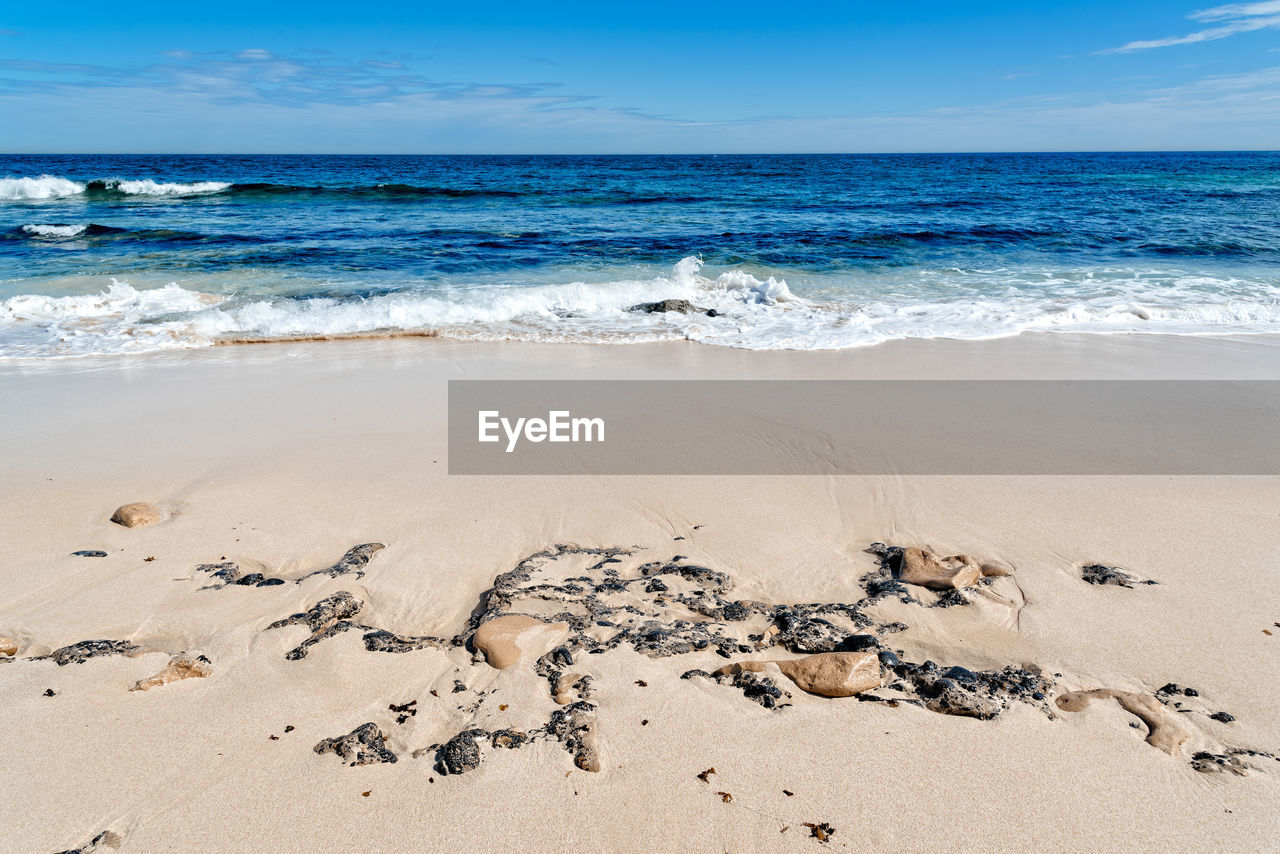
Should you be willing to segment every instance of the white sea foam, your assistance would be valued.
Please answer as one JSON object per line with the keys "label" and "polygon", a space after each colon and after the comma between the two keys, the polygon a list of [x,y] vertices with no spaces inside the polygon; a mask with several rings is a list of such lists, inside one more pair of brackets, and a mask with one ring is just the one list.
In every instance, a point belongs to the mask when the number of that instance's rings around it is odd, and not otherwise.
{"label": "white sea foam", "polygon": [[[60,199],[82,195],[89,190],[90,184],[46,174],[36,177],[0,178],[0,201],[26,201]],[[159,182],[149,179],[132,180],[111,178],[90,183],[104,189],[135,196],[171,196],[176,197],[211,194],[228,189],[232,184],[227,182],[205,181],[185,183]]]}
{"label": "white sea foam", "polygon": [[[1097,270],[1074,274],[1032,276],[1026,271],[985,271],[914,289],[909,279],[864,285],[876,298],[855,299],[848,288],[822,299],[797,297],[780,278],[761,279],[737,269],[706,277],[697,258],[685,258],[666,276],[597,282],[398,291],[365,298],[220,297],[172,285],[140,290],[116,280],[106,292],[90,296],[19,296],[0,303],[0,356],[48,356],[141,351],[204,346],[230,340],[263,340],[411,332],[471,339],[612,342],[686,339],[716,345],[756,349],[841,349],[905,338],[993,339],[1030,330],[1191,334],[1280,332],[1280,283],[1207,278],[1200,275]],[[631,312],[630,306],[665,299],[686,299],[719,315]],[[957,274],[935,271],[934,278]]]}
{"label": "white sea foam", "polygon": [[22,226],[22,231],[29,235],[44,238],[66,238],[78,236],[89,227],[83,224],[78,225],[72,224],[27,224]]}
{"label": "white sea foam", "polygon": [[45,174],[38,177],[0,178],[0,200],[8,201],[39,200],[62,198],[78,195],[85,191],[86,185],[64,178]]}
{"label": "white sea foam", "polygon": [[186,183],[160,183],[147,179],[141,180],[111,180],[103,183],[107,187],[129,195],[164,196],[175,196],[198,195],[220,192],[230,187],[231,183],[209,181]]}

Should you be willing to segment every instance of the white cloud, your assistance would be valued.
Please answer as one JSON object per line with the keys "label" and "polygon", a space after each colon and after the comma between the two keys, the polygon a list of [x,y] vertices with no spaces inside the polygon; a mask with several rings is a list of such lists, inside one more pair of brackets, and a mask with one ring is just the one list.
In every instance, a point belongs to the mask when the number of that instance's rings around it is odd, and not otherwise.
{"label": "white cloud", "polygon": [[1259,2],[1224,5],[1195,12],[1187,17],[1192,20],[1207,23],[1221,23],[1219,25],[1181,36],[1172,36],[1154,40],[1136,41],[1101,52],[1106,53],[1132,52],[1156,48],[1197,43],[1216,40],[1247,32],[1280,28],[1280,0],[1264,0]]}

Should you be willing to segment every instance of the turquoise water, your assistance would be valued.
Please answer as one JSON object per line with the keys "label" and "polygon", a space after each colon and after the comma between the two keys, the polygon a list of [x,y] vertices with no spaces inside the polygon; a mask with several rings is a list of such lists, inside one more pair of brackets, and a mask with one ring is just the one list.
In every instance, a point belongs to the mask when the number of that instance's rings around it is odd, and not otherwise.
{"label": "turquoise water", "polygon": [[[989,338],[1036,330],[1202,334],[1280,331],[1280,155],[1271,153],[1133,154],[565,157],[0,156],[0,357],[41,357],[199,347],[223,341],[419,332],[466,338],[608,342],[683,339],[736,347],[818,349],[852,347],[911,337]],[[633,304],[684,298],[719,315],[631,312]]]}

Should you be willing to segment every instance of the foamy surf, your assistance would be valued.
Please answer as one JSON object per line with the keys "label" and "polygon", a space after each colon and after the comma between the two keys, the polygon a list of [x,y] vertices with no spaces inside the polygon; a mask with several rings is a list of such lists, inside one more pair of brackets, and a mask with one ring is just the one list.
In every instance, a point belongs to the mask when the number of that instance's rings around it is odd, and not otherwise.
{"label": "foamy surf", "polygon": [[24,224],[21,229],[25,234],[40,238],[68,238],[82,235],[87,229],[89,225],[63,224]]}
{"label": "foamy surf", "polygon": [[89,193],[115,193],[127,196],[186,196],[205,195],[220,192],[233,186],[228,182],[207,181],[189,182],[159,182],[149,179],[124,179],[110,178],[81,182],[54,175],[45,174],[35,177],[0,178],[0,201],[43,201],[83,196]]}
{"label": "foamy surf", "polygon": [[[1209,286],[1198,277],[1130,281],[1123,295],[1112,287],[1080,286],[1078,299],[1009,294],[997,299],[967,294],[950,301],[905,298],[864,300],[800,298],[781,278],[760,278],[738,268],[704,276],[700,259],[688,256],[666,274],[655,278],[498,287],[405,290],[364,297],[235,297],[189,290],[176,284],[143,290],[117,279],[101,294],[69,296],[22,295],[0,302],[0,357],[12,358],[146,352],[222,344],[372,336],[425,335],[477,340],[612,343],[682,340],[748,349],[830,350],[859,347],[905,338],[985,339],[1010,336],[1033,330],[1094,333],[1224,334],[1280,332],[1280,287],[1239,283],[1244,296],[1212,303],[1191,298]],[[667,299],[686,300],[699,310],[691,313],[635,311],[638,305]]]}

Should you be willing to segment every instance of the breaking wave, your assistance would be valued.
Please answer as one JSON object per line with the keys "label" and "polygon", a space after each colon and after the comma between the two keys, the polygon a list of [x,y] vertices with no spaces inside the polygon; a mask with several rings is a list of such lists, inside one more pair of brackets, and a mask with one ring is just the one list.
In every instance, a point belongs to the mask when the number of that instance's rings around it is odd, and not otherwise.
{"label": "breaking wave", "polygon": [[[175,284],[144,290],[116,280],[100,294],[72,296],[19,295],[0,303],[0,357],[38,357],[139,352],[230,343],[408,334],[486,340],[617,342],[681,340],[752,349],[842,349],[904,338],[995,338],[1031,330],[1187,334],[1280,332],[1280,286],[1238,282],[1236,297],[1212,299],[1224,282],[1196,277],[1128,279],[1124,292],[1084,277],[1070,298],[1010,291],[998,298],[975,292],[949,300],[888,297],[871,300],[801,298],[780,278],[761,279],[737,268],[706,277],[700,259],[688,256],[667,274],[655,278],[498,287],[402,290],[363,296],[239,297],[190,291]],[[694,311],[646,312],[636,306],[668,299],[687,300]]]}

